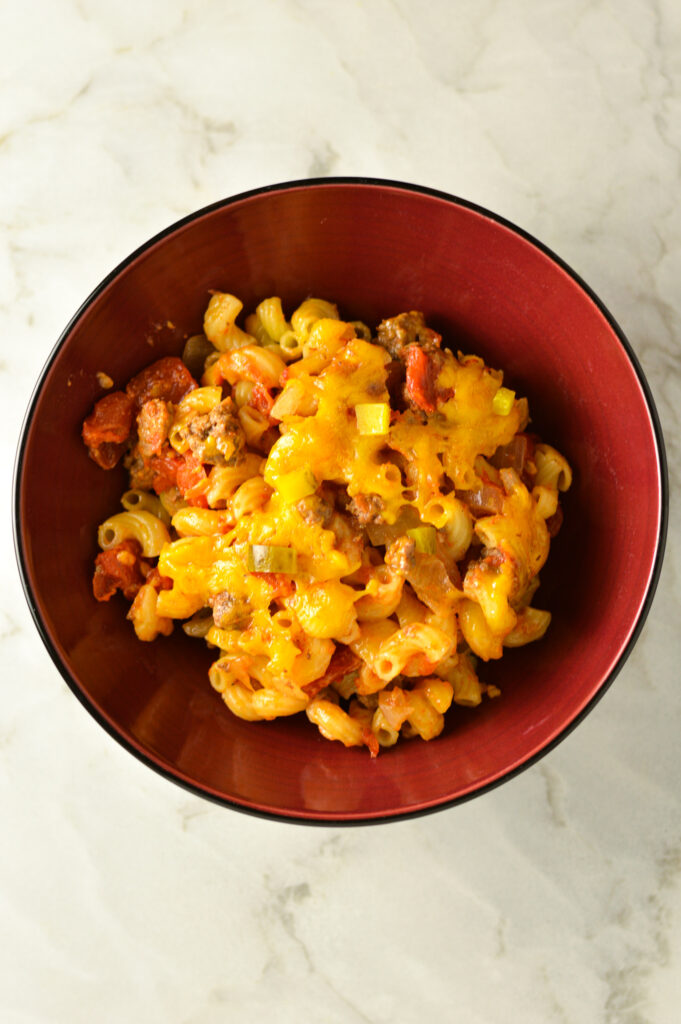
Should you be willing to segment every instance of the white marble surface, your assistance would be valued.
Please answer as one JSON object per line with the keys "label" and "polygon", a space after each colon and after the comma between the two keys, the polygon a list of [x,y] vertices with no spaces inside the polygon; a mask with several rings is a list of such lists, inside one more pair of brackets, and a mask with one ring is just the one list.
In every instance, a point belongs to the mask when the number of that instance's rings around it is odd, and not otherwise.
{"label": "white marble surface", "polygon": [[368,829],[323,829],[258,821],[202,802],[158,777],[113,743],[74,700],[42,648],[22,597],[11,548],[10,479],[18,428],[34,381],[63,324],[102,276],[134,247],[181,215],[214,200],[260,184],[314,175],[366,173],[432,185],[486,205],[529,229],[580,271],[614,312],[638,353],[655,393],[667,438],[672,486],[672,520],[678,516],[681,388],[681,8],[676,0],[451,0],[194,0],[4,0],[0,7],[0,463],[4,488],[0,601],[2,696],[0,722],[0,1020],[6,1024],[201,1024],[249,1022],[535,1024],[669,1024],[681,1020],[681,688],[679,684],[679,530],[674,521],[657,599],[638,646],[612,689],[578,730],[538,765],[485,797],[427,818]]}

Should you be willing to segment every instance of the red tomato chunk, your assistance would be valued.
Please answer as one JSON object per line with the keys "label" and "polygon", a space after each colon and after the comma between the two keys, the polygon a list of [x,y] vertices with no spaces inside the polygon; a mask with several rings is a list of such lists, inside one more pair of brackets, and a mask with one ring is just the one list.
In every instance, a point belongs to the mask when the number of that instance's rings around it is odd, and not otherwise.
{"label": "red tomato chunk", "polygon": [[126,388],[127,394],[138,410],[149,400],[156,399],[178,403],[185,394],[197,387],[196,382],[182,361],[176,357],[164,357],[151,365],[132,378]]}
{"label": "red tomato chunk", "polygon": [[141,547],[136,540],[125,540],[120,544],[99,554],[95,561],[95,572],[93,578],[93,594],[98,601],[108,601],[118,589],[128,601],[132,601],[143,584],[150,567],[141,558]]}
{"label": "red tomato chunk", "polygon": [[116,465],[124,451],[133,426],[134,406],[128,395],[119,390],[104,397],[97,402],[92,412],[83,423],[82,436],[91,457],[101,468],[110,469]]}
{"label": "red tomato chunk", "polygon": [[433,362],[426,353],[418,345],[411,345],[407,348],[406,369],[406,391],[409,398],[418,408],[430,414],[436,410],[436,390],[435,386],[436,368]]}

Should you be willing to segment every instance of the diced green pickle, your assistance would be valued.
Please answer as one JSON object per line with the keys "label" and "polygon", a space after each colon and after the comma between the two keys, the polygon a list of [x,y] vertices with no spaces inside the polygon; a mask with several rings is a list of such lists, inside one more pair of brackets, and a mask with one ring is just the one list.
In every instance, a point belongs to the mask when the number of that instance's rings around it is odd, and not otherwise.
{"label": "diced green pickle", "polygon": [[316,478],[308,466],[286,473],[276,477],[275,484],[276,490],[285,503],[292,503],[315,492],[318,486]]}
{"label": "diced green pickle", "polygon": [[427,525],[406,530],[407,535],[413,540],[417,551],[427,554],[436,554],[436,531],[433,526]]}
{"label": "diced green pickle", "polygon": [[192,375],[198,380],[202,375],[204,371],[205,362],[208,356],[216,351],[214,347],[203,334],[192,336],[186,341],[182,356],[182,360],[189,370]]}
{"label": "diced green pickle", "polygon": [[267,572],[293,574],[297,573],[297,553],[295,549],[286,546],[268,545],[249,545],[248,552],[248,572]]}

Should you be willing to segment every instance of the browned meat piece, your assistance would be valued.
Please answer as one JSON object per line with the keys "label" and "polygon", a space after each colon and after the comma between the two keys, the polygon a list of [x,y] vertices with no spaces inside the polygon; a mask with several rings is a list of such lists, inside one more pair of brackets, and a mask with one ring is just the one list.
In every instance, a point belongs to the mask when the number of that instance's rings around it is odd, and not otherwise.
{"label": "browned meat piece", "polygon": [[153,490],[158,494],[176,485],[177,470],[183,465],[183,457],[176,453],[167,442],[164,442],[158,454],[146,457],[141,454],[140,445],[136,444],[129,452],[123,462],[129,473],[129,484],[132,489],[145,490]]}
{"label": "browned meat piece", "polygon": [[172,415],[166,402],[155,397],[145,402],[137,416],[138,446],[140,455],[148,457],[159,453],[168,434],[172,421]]}
{"label": "browned meat piece", "polygon": [[350,502],[347,508],[347,512],[351,515],[358,525],[363,527],[370,523],[376,523],[381,521],[384,504],[383,500],[377,495],[372,493],[367,495],[356,495]]}
{"label": "browned meat piece", "polygon": [[207,414],[196,415],[189,423],[187,429],[187,441],[192,451],[202,463],[225,466],[237,464],[241,459],[246,442],[244,434],[231,398],[227,398]]}
{"label": "browned meat piece", "polygon": [[223,629],[231,628],[247,620],[251,613],[248,603],[243,599],[235,596],[228,591],[222,591],[212,599],[213,619],[217,627]]}
{"label": "browned meat piece", "polygon": [[125,457],[124,464],[129,473],[129,483],[131,488],[137,490],[151,490],[154,473],[152,468],[148,461],[141,456],[138,451],[137,444]]}
{"label": "browned meat piece", "polygon": [[409,345],[417,345],[427,352],[432,352],[440,348],[441,336],[433,330],[427,327],[423,313],[416,311],[409,311],[389,319],[382,321],[377,330],[377,342],[385,348],[394,359],[404,360],[405,352]]}
{"label": "browned meat piece", "polygon": [[415,559],[415,544],[413,540],[405,535],[403,535],[391,543],[387,548],[385,554],[385,563],[394,571],[400,575],[406,577],[413,567]]}
{"label": "browned meat piece", "polygon": [[312,525],[321,523],[324,527],[327,525],[333,513],[333,505],[319,495],[315,494],[304,497],[296,503],[296,509],[306,523]]}

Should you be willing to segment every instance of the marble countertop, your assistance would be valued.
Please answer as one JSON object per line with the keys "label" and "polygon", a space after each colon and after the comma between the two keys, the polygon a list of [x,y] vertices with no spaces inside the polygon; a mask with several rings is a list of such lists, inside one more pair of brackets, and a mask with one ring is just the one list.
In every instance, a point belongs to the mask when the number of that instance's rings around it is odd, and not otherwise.
{"label": "marble countertop", "polygon": [[[0,718],[0,1019],[6,1024],[201,1024],[249,1022],[495,1024],[665,1024],[681,1020],[681,723],[678,514],[681,389],[681,9],[675,0],[567,1],[237,0],[7,0],[0,8],[0,467],[4,484],[0,603],[2,711]],[[262,183],[335,174],[382,176],[434,186],[486,206],[530,230],[578,271],[611,309],[635,348],[654,392],[667,441],[672,491],[672,526],[657,598],[638,644],[616,683],[581,726],[539,764],[482,798],[428,817],[374,828],[324,829],[257,820],[201,801],[152,773],[109,738],[73,699],[38,639],[21,592],[11,544],[10,483],[18,430],[34,381],[64,324],[98,281],[137,245],[184,213]]]}

